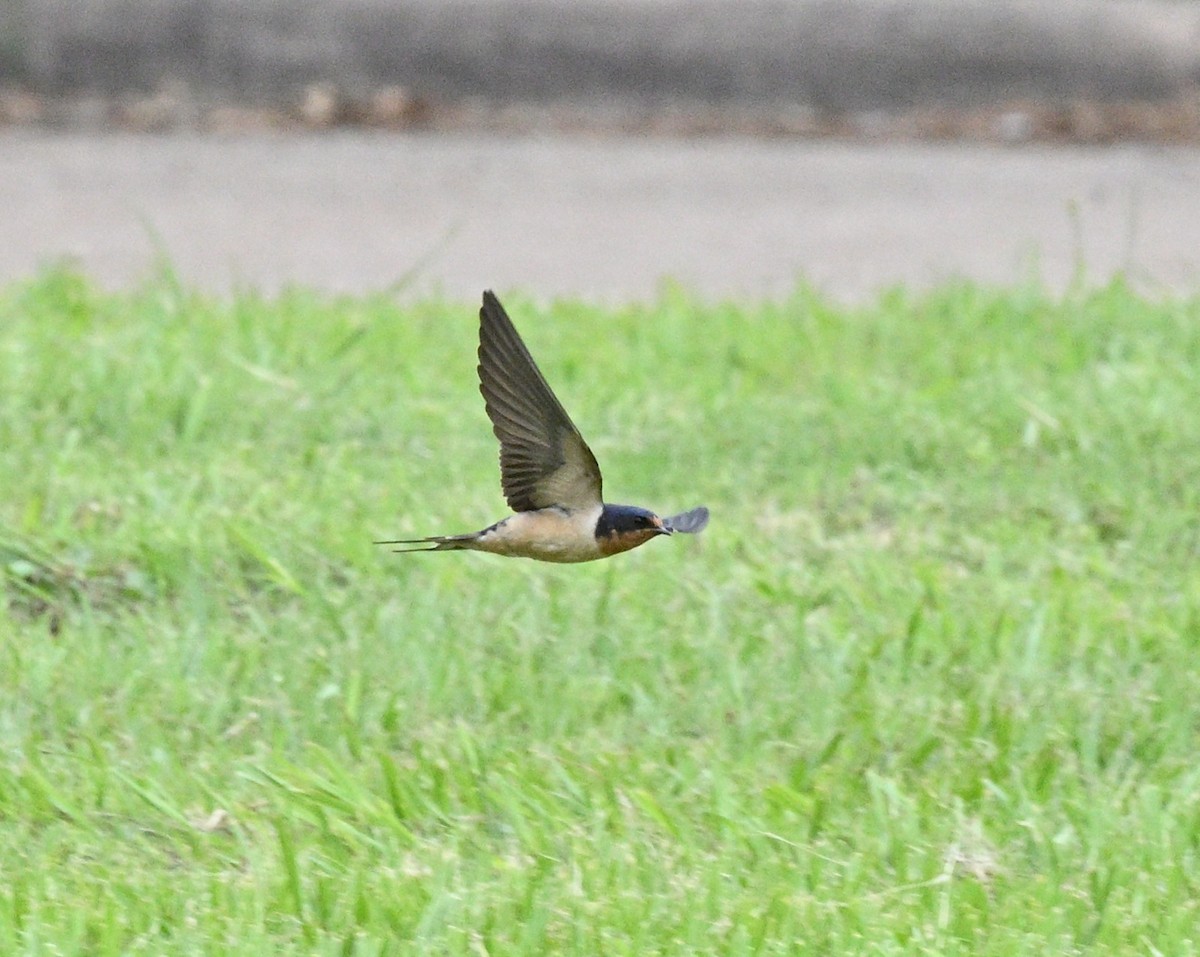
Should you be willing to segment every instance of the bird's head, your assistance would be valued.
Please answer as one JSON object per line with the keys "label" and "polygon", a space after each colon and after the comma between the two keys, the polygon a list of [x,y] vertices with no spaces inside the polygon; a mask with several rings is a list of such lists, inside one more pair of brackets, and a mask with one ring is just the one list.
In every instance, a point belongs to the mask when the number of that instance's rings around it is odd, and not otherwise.
{"label": "bird's head", "polygon": [[659,535],[671,535],[673,530],[662,518],[649,510],[634,506],[614,505],[605,505],[596,525],[595,535],[602,551],[606,554],[614,554],[631,549]]}

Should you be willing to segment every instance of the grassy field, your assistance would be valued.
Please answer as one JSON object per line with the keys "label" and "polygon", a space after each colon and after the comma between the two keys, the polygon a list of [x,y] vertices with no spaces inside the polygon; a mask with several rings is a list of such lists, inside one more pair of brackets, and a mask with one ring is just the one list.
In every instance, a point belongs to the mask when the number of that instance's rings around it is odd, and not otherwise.
{"label": "grassy field", "polygon": [[778,304],[705,305],[669,288],[654,302],[616,310],[505,295],[509,311],[606,470],[607,497],[667,511],[708,503],[714,520],[703,537],[660,541],[606,562],[565,568],[470,554],[394,556],[371,539],[476,529],[503,516],[494,444],[475,382],[476,302],[397,305],[385,298],[202,299],[163,276],[136,293],[107,294],[70,272],[51,272],[0,296],[0,954],[582,954],[1197,954],[1200,934],[1200,301],[1147,301],[1119,285],[1055,300],[1034,289],[991,291],[966,284],[845,309],[804,291]]}

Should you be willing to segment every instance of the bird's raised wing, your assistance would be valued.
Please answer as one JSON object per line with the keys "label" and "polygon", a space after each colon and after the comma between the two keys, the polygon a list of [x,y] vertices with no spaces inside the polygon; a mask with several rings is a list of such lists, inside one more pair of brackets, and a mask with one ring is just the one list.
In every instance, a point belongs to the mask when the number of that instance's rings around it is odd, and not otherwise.
{"label": "bird's raised wing", "polygon": [[491,291],[484,291],[480,318],[479,373],[480,389],[499,444],[502,488],[511,508],[518,512],[556,506],[572,509],[584,509],[602,504],[602,477],[595,457],[544,379],[501,304]]}
{"label": "bird's raised wing", "polygon": [[680,514],[663,519],[663,524],[672,531],[688,534],[698,533],[705,528],[709,520],[709,511],[706,507],[701,506]]}

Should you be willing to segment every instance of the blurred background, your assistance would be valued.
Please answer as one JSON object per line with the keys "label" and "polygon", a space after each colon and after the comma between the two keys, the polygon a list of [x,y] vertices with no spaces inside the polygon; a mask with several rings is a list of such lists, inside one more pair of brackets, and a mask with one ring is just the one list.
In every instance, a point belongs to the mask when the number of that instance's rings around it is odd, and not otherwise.
{"label": "blurred background", "polygon": [[1159,0],[437,0],[0,0],[0,281],[17,278],[65,257],[109,285],[135,282],[165,260],[187,281],[215,290],[297,284],[338,291],[396,288],[473,299],[481,286],[614,299],[643,298],[668,279],[708,296],[777,296],[803,281],[851,299],[896,283],[924,285],[959,276],[986,282],[1040,281],[1056,288],[1123,274],[1147,289],[1194,289],[1200,253],[1200,4]]}

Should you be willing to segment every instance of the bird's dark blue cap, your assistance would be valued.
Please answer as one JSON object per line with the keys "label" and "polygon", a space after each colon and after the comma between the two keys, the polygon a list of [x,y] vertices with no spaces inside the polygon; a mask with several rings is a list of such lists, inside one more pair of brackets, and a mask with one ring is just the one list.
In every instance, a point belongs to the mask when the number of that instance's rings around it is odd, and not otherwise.
{"label": "bird's dark blue cap", "polygon": [[656,514],[646,509],[635,506],[605,504],[597,523],[595,533],[597,538],[607,537],[616,534],[640,531],[651,531],[669,533],[670,529],[666,527]]}

